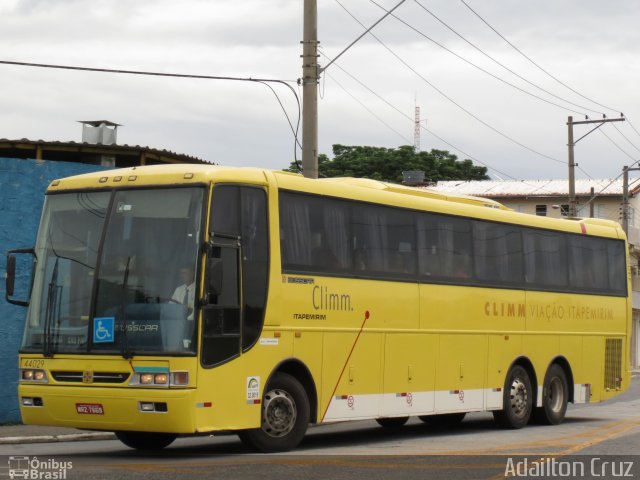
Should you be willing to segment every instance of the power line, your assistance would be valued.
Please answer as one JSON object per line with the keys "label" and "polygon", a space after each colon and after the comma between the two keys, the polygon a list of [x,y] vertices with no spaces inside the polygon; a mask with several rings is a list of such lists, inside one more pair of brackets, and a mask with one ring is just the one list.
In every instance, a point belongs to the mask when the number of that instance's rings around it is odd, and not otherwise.
{"label": "power line", "polygon": [[[498,173],[514,180],[518,180],[517,178],[490,165],[467,153],[460,148],[454,145],[426,127],[421,125],[421,128],[454,150],[460,153],[466,157]],[[404,117],[412,122],[415,121],[400,109],[391,103],[379,94],[373,90],[356,77],[343,68],[339,64],[335,63],[334,65],[384,103]],[[363,107],[364,103],[356,99]],[[370,111],[368,107],[366,111]],[[352,95],[351,95],[354,99],[356,98]]]}
{"label": "power line", "polygon": [[[433,39],[417,28],[397,16],[393,14],[391,16],[406,26],[434,44],[466,63],[496,80],[538,100],[566,111],[567,110],[580,115],[584,115],[584,113],[573,110],[546,99],[540,96],[530,92],[492,73],[451,50],[447,47]],[[380,5],[374,0],[369,1],[384,11],[387,11],[384,7]]]}
{"label": "power line", "polygon": [[626,118],[626,123],[635,131],[638,136],[640,136],[640,130],[639,132],[631,122],[628,117],[624,117]]}
{"label": "power line", "polygon": [[[583,204],[583,208],[587,206],[591,203],[597,198],[618,179],[623,176],[624,172],[623,172],[613,179],[603,188],[596,194],[593,195],[588,201]],[[629,166],[629,168],[633,167],[636,164],[640,162],[640,159]]]}
{"label": "power line", "polygon": [[[477,12],[464,0],[460,0],[462,4],[466,7],[479,19],[498,36],[523,57],[541,71],[555,81],[567,89],[584,99],[596,105],[616,113],[620,112],[620,110],[602,104],[584,95],[565,83],[545,69],[537,63],[511,42]],[[640,138],[640,132],[631,122],[628,117],[625,117],[627,123]]]}
{"label": "power line", "polygon": [[[523,180],[520,180],[507,173],[502,171],[479,159],[473,156],[441,137],[421,124],[421,128],[454,150],[460,153],[465,157],[484,166],[489,169],[513,180],[520,182],[525,185],[536,187],[536,191],[543,191],[549,193],[554,193],[544,187],[546,185],[535,186]],[[412,121],[411,117],[373,90],[352,74],[336,63],[335,66],[379,99],[408,120]],[[376,118],[386,124],[361,101],[347,91],[345,87],[339,84],[334,77],[331,77],[339,86],[364,108]],[[589,178],[593,180],[585,171],[581,169]],[[395,130],[390,127],[395,133]]]}
{"label": "power line", "polygon": [[[445,22],[417,0],[414,2],[454,34],[480,53],[510,73],[537,89],[557,99],[579,108],[595,113],[601,114],[603,113],[578,104],[559,96],[532,82],[519,74],[496,59],[477,46],[466,38]],[[586,116],[586,114],[569,109],[566,109],[574,113],[580,113]]]}
{"label": "power line", "polygon": [[89,67],[54,64],[48,64],[0,60],[0,64],[31,67],[80,71],[136,75],[181,78],[216,80],[242,81],[253,82],[267,82],[284,84],[292,89],[294,95],[298,95],[288,83],[296,83],[292,80],[270,79],[262,78],[244,77],[220,76],[193,74],[185,74],[149,71],[136,70],[116,69]]}
{"label": "power line", "polygon": [[[480,123],[504,138],[521,147],[541,157],[563,164],[568,164],[565,162],[540,152],[518,141],[489,124],[454,100],[427,79],[410,65],[396,53],[374,34],[370,32],[369,34],[377,41],[399,61],[443,97]],[[364,26],[345,6],[341,4],[339,0],[335,0],[359,25]],[[384,8],[377,4],[374,0],[370,0],[380,8]],[[405,22],[392,15],[393,17],[406,24]]]}
{"label": "power line", "polygon": [[639,152],[640,152],[640,148],[635,145],[628,137],[624,135],[620,129],[614,124],[612,122],[611,126],[615,128],[618,132],[633,148]]}
{"label": "power line", "polygon": [[[98,73],[106,73],[147,76],[195,79],[237,81],[257,83],[269,87],[275,96],[283,111],[294,136],[294,162],[298,165],[296,145],[300,145],[298,138],[299,129],[301,114],[301,110],[299,97],[296,91],[290,84],[296,82],[277,79],[273,79],[246,77],[220,76],[192,74],[187,74],[147,71],[103,68],[64,65],[56,64],[48,64],[0,60],[0,64],[17,66],[78,71],[82,71]],[[298,116],[297,125],[295,129],[278,95],[273,88],[268,84],[274,83],[286,86],[293,94],[296,100],[298,108]]]}
{"label": "power line", "polygon": [[351,93],[339,82],[331,74],[325,73],[328,77],[355,101],[360,104],[363,108],[389,129],[395,133],[410,144],[411,144],[411,140],[410,140],[391,126],[385,121],[371,110],[371,109],[367,107],[365,103],[361,101]]}
{"label": "power line", "polygon": [[368,28],[359,36],[345,48],[336,56],[325,66],[319,70],[320,73],[326,70],[330,66],[341,56],[368,33],[370,33],[372,29],[380,23],[386,18],[394,11],[402,5],[406,0],[401,0],[397,5],[390,10],[386,12],[386,14],[377,21],[370,27]]}
{"label": "power line", "polygon": [[464,0],[460,0],[462,4],[463,4],[489,28],[522,56],[548,76],[563,86],[579,96],[601,107],[614,112],[619,112],[619,110],[604,105],[582,94],[560,80],[545,69],[528,56],[505,37],[491,25]]}
{"label": "power line", "polygon": [[583,169],[578,165],[576,163],[575,167],[583,173],[587,177],[591,180],[593,180],[593,176],[592,178],[590,174],[589,174]]}
{"label": "power line", "polygon": [[619,145],[608,135],[602,130],[598,131],[603,135],[617,148],[626,156],[631,159],[631,160],[636,161],[636,160],[632,155],[627,152]]}
{"label": "power line", "polygon": [[301,121],[301,106],[298,95],[296,93],[295,97],[297,102],[298,111],[298,115],[295,130],[289,116],[277,93],[269,83],[263,82],[262,81],[258,82],[266,86],[271,90],[279,104],[285,116],[293,134],[294,138],[294,162],[300,172],[302,172],[302,167],[297,157],[297,147],[300,147],[302,150],[302,146],[298,139],[300,123]]}

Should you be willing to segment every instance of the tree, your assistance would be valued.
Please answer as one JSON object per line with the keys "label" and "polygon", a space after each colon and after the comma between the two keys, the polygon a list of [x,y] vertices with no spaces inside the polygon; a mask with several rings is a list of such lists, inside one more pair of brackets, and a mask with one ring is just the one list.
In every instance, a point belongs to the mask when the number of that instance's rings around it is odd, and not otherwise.
{"label": "tree", "polygon": [[[367,178],[396,183],[402,183],[402,171],[425,171],[425,182],[435,182],[441,180],[483,180],[488,179],[486,167],[475,166],[470,159],[459,161],[456,155],[444,150],[433,149],[429,152],[416,152],[413,146],[401,146],[395,149],[391,148],[360,146],[346,146],[335,144],[333,148],[334,159],[330,159],[324,154],[320,154],[318,158],[319,177],[348,177]],[[298,172],[300,168],[293,162],[286,171]]]}

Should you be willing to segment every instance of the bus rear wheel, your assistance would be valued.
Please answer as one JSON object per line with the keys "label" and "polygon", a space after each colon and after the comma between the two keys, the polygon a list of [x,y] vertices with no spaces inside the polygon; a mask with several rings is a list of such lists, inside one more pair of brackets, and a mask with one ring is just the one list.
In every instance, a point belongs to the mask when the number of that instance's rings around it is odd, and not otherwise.
{"label": "bus rear wheel", "polygon": [[550,425],[556,425],[561,423],[564,419],[566,413],[568,398],[568,385],[565,372],[558,364],[553,364],[549,369],[545,377],[542,395],[542,402],[543,406],[534,410],[533,415],[533,419],[536,423]]}
{"label": "bus rear wheel", "polygon": [[310,405],[305,389],[293,376],[283,373],[276,373],[265,390],[262,401],[261,428],[241,431],[237,434],[243,442],[251,448],[264,453],[287,451],[293,449],[300,443],[306,432],[310,418]]}
{"label": "bus rear wheel", "polygon": [[178,436],[174,434],[138,432],[118,431],[114,433],[118,439],[125,445],[131,448],[141,450],[160,450],[171,444]]}
{"label": "bus rear wheel", "polygon": [[493,412],[495,421],[502,427],[512,429],[518,429],[524,427],[530,419],[533,408],[533,393],[529,376],[526,370],[521,365],[515,365],[510,370],[505,383],[503,398],[503,410]]}

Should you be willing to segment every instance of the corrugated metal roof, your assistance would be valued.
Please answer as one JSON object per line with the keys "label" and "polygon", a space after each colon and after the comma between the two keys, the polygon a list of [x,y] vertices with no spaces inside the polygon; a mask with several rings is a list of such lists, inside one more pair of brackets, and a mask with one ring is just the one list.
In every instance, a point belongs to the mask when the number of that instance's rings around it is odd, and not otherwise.
{"label": "corrugated metal roof", "polygon": [[9,145],[26,145],[39,146],[55,150],[66,147],[80,150],[85,149],[94,149],[107,150],[111,152],[119,152],[124,153],[129,152],[133,153],[141,151],[156,155],[169,157],[175,160],[187,163],[192,163],[215,164],[215,162],[204,160],[199,158],[184,154],[177,153],[169,150],[153,148],[148,146],[121,144],[98,144],[85,142],[32,140],[24,138],[15,140],[0,138],[0,146]]}
{"label": "corrugated metal roof", "polygon": [[[451,193],[468,195],[480,197],[500,198],[511,197],[531,197],[568,196],[568,180],[532,180],[510,181],[458,181],[439,181],[436,186],[420,187],[442,193]],[[621,196],[623,192],[623,179],[584,179],[576,180],[575,185],[576,196],[590,196],[592,187],[597,195]],[[629,179],[629,186],[630,194],[635,194],[640,188],[639,179]]]}

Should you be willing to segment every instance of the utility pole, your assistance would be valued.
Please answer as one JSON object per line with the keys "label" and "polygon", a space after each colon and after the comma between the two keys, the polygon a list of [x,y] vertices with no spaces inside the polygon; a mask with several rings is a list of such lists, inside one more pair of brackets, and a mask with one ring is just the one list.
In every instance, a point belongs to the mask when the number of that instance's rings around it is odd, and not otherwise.
{"label": "utility pole", "polygon": [[640,171],[640,168],[631,168],[627,166],[623,166],[623,190],[622,209],[621,213],[622,219],[622,224],[623,230],[628,237],[629,223],[629,171]]}
{"label": "utility pole", "polygon": [[302,163],[303,175],[308,178],[318,178],[318,112],[317,89],[319,81],[319,75],[376,26],[407,0],[402,0],[352,42],[322,68],[318,64],[317,13],[317,0],[304,0],[303,45],[303,75],[299,82],[303,87],[302,138]]}
{"label": "utility pole", "polygon": [[623,230],[628,237],[629,218],[628,214],[629,200],[629,170],[630,170],[628,166],[623,166],[623,189],[622,214],[622,224]]}
{"label": "utility pole", "polygon": [[[622,113],[620,118],[608,119],[603,115],[603,119],[595,120],[591,120],[587,119],[583,121],[578,121],[574,122],[572,116],[569,116],[567,121],[568,131],[568,165],[569,171],[568,175],[569,185],[569,210],[568,214],[569,218],[575,218],[577,215],[577,202],[575,192],[575,167],[576,167],[574,155],[574,145],[591,133],[599,128],[606,123],[609,122],[626,121]],[[599,124],[577,140],[574,141],[573,129],[573,125],[584,124],[593,124],[595,123]]]}
{"label": "utility pole", "polygon": [[302,61],[303,73],[301,81],[303,89],[302,130],[302,165],[303,175],[308,178],[318,178],[318,108],[317,87],[319,78],[317,28],[317,0],[304,0],[303,47]]}

